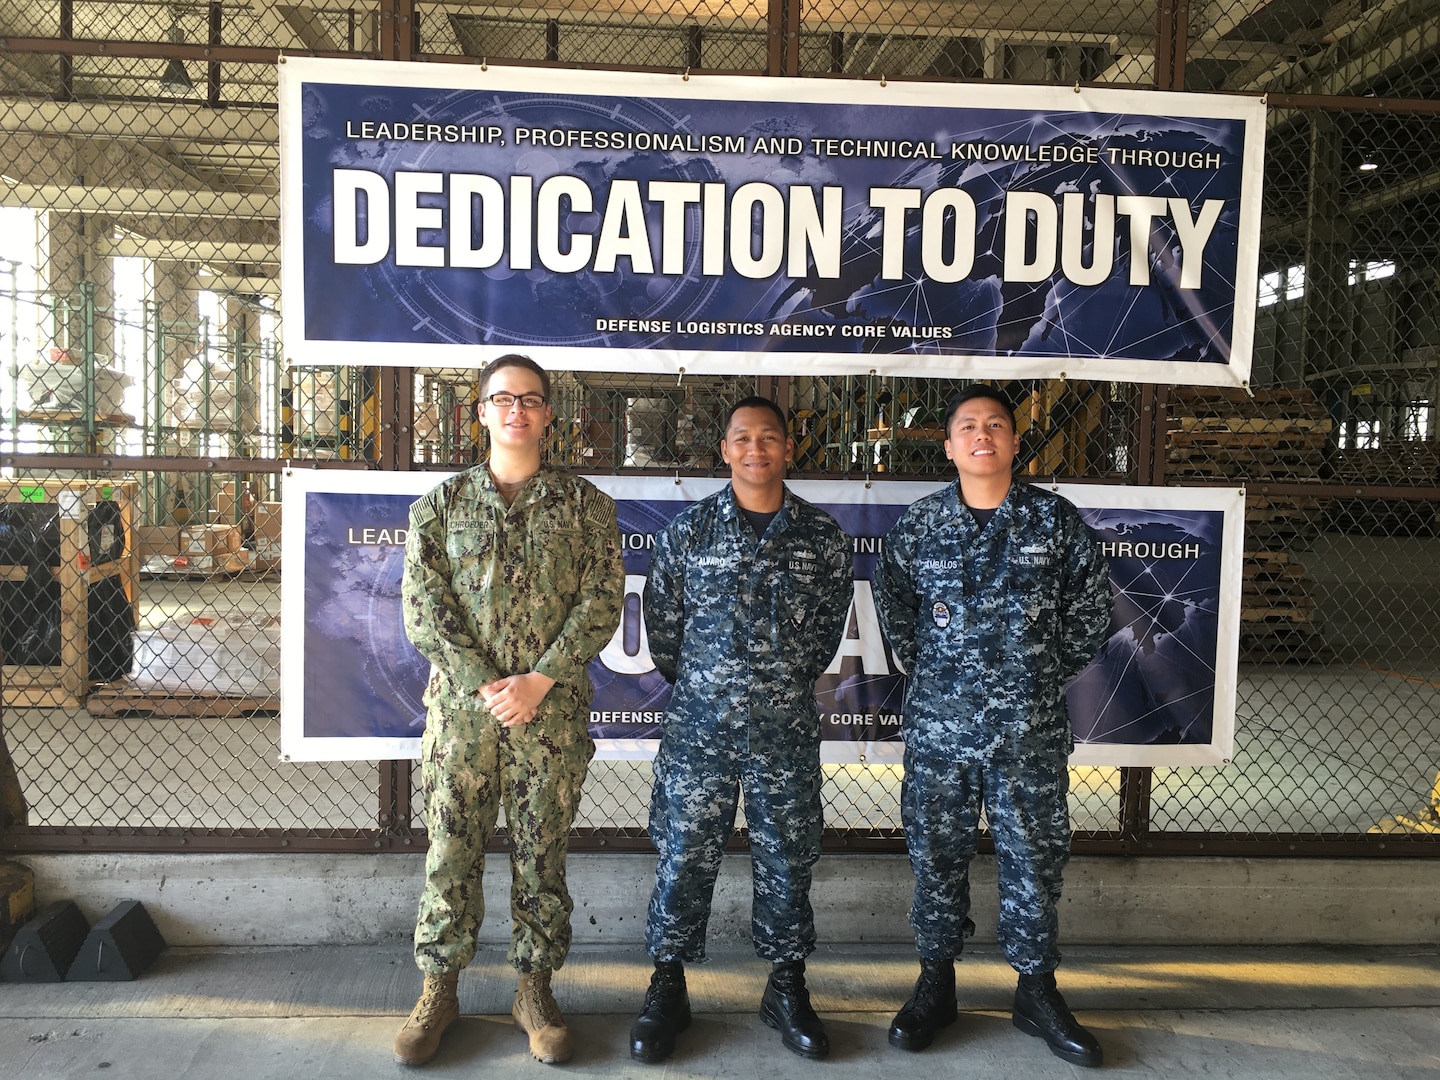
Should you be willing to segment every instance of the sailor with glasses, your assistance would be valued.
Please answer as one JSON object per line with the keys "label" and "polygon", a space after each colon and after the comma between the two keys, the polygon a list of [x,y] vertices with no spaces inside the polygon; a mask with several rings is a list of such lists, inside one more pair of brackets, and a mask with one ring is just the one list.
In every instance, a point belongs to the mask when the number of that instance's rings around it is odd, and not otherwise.
{"label": "sailor with glasses", "polygon": [[432,662],[421,765],[429,846],[415,933],[415,959],[424,976],[424,991],[395,1040],[394,1057],[400,1064],[419,1065],[433,1058],[445,1029],[459,1016],[457,978],[476,953],[476,935],[484,913],[481,879],[486,850],[503,800],[512,873],[510,962],[520,976],[512,1016],[528,1035],[531,1054],[545,1063],[561,1063],[571,1056],[572,1040],[549,985],[570,949],[572,904],[565,877],[568,838],[594,747],[587,726],[592,689],[587,667],[618,627],[624,592],[624,574],[614,502],[587,481],[541,463],[541,447],[551,415],[548,374],[528,357],[510,354],[493,361],[481,372],[479,410],[490,439],[489,460],[440,484],[412,505],[402,591],[404,625],[412,644]]}

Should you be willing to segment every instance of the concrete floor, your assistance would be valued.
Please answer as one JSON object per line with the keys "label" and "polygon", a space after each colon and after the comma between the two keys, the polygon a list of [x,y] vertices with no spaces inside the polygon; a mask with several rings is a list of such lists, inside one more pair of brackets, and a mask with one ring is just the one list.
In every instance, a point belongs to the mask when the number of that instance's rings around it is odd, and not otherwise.
{"label": "concrete floor", "polygon": [[[0,984],[0,1071],[13,1080],[85,1076],[120,1078],[365,1078],[402,1076],[542,1078],[553,1068],[534,1063],[508,1014],[515,979],[496,948],[485,950],[461,981],[462,1020],[448,1033],[437,1058],[421,1071],[392,1064],[390,1042],[418,989],[419,979],[404,945],[365,947],[170,949],[135,983]],[[1304,1078],[1440,1078],[1440,952],[1435,948],[1086,948],[1070,949],[1060,980],[1073,1008],[1096,1033],[1106,1050],[1106,1074],[1148,1077]],[[1073,1077],[1080,1072],[1010,1026],[1008,1013],[1014,975],[993,949],[970,953],[959,969],[960,1019],[921,1054],[905,1054],[886,1045],[886,1026],[915,978],[914,955],[907,946],[843,946],[821,949],[809,962],[809,980],[832,1039],[832,1059],[814,1064],[787,1053],[755,1014],[766,968],[746,950],[729,948],[689,973],[696,1019],[670,1063],[639,1066],[628,1058],[626,1034],[650,971],[638,947],[579,947],[556,979],[557,996],[578,1038],[575,1059],[552,1075],[613,1078],[788,1077],[924,1078]]]}

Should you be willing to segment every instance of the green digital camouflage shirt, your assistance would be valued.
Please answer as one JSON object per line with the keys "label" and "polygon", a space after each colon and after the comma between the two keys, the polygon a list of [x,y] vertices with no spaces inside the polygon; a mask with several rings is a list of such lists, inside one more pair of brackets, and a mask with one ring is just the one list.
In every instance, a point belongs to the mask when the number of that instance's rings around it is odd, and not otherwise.
{"label": "green digital camouflage shirt", "polygon": [[556,681],[543,703],[540,720],[572,721],[587,710],[593,691],[586,666],[610,640],[619,622],[624,593],[624,574],[614,501],[587,481],[548,466],[540,468],[509,507],[483,464],[448,479],[411,505],[402,590],[404,626],[411,643],[433,663],[424,704],[483,710],[478,688],[504,676],[539,671]]}

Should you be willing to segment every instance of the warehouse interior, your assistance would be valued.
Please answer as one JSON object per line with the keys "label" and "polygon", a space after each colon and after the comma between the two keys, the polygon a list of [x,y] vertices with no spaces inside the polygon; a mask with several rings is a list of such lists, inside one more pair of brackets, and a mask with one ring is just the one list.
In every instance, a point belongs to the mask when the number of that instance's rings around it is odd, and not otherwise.
{"label": "warehouse interior", "polygon": [[[1022,469],[1032,477],[1120,484],[1244,487],[1248,493],[1235,759],[1217,768],[1076,768],[1071,779],[1077,856],[1435,859],[1440,842],[1440,12],[1431,0],[1220,0],[1183,8],[1149,0],[1022,0],[1009,4],[892,1],[519,2],[0,1],[0,464],[3,708],[0,718],[0,849],[17,855],[118,854],[135,857],[414,853],[425,846],[417,773],[409,761],[292,763],[278,759],[280,493],[288,468],[453,471],[483,458],[473,369],[301,368],[287,364],[281,321],[276,65],[287,55],[730,73],[774,77],[1031,83],[1266,95],[1268,108],[1256,338],[1250,392],[1054,380],[1022,381]],[[759,391],[787,409],[798,449],[792,476],[847,479],[945,477],[935,423],[957,381],[777,373],[757,378],[685,378],[557,372],[551,460],[589,473],[719,475],[717,418],[726,403]],[[898,767],[826,766],[827,852],[893,858],[901,854]],[[648,764],[616,761],[595,763],[571,848],[603,858],[647,851]],[[55,544],[42,535],[66,498],[88,508],[84,528],[58,523]]]}

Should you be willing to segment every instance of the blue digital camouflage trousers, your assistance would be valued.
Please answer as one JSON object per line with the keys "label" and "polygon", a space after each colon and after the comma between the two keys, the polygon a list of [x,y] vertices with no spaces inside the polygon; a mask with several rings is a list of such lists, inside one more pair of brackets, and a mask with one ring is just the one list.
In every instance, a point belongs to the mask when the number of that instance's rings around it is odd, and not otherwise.
{"label": "blue digital camouflage trousers", "polygon": [[648,832],[659,853],[656,884],[648,909],[645,944],[654,960],[703,961],[713,893],[724,849],[735,825],[739,792],[743,789],[753,864],[752,936],[757,955],[772,963],[802,960],[814,950],[816,939],[813,911],[809,899],[813,866],[819,858],[823,826],[818,748],[812,747],[781,759],[742,754],[711,745],[693,745],[668,749],[663,743],[656,761]]}
{"label": "blue digital camouflage trousers", "polygon": [[1006,765],[959,763],[926,757],[906,748],[902,789],[902,818],[916,882],[910,919],[920,957],[937,961],[961,955],[964,925],[970,906],[968,867],[976,852],[982,804],[995,847],[1000,895],[998,937],[1011,966],[1023,975],[1053,971],[1059,963],[1057,910],[1071,841],[1067,763],[1034,755]]}
{"label": "blue digital camouflage trousers", "polygon": [[512,930],[508,960],[519,972],[560,969],[570,946],[573,903],[567,889],[565,865],[569,835],[594,747],[582,726],[560,731],[538,721],[506,730],[488,712],[452,709],[431,705],[421,754],[429,847],[426,859],[426,878],[415,929],[415,957],[419,968],[432,975],[462,969],[474,958],[477,932],[484,915],[482,880],[486,846],[496,827],[498,807],[503,802],[509,840]]}

